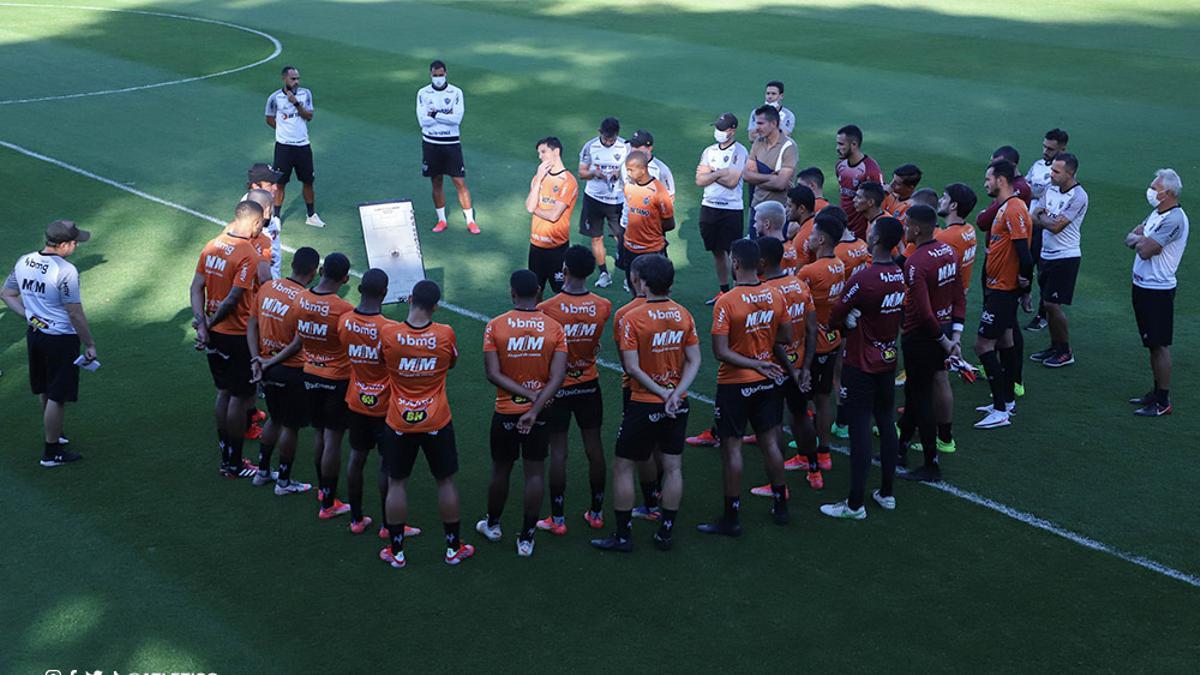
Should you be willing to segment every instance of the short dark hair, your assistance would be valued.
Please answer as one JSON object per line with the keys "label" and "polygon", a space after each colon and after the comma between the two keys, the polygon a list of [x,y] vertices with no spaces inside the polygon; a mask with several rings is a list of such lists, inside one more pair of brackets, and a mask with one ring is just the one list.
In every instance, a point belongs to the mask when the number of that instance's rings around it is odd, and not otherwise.
{"label": "short dark hair", "polygon": [[858,187],[858,191],[860,191],[877,206],[880,206],[883,202],[886,194],[884,188],[880,183],[873,181],[864,181]]}
{"label": "short dark hair", "polygon": [[815,209],[815,196],[812,190],[806,186],[801,184],[797,184],[787,191],[787,199],[796,204],[804,207],[810,212]]}
{"label": "short dark hair", "polygon": [[840,206],[831,204],[823,208],[817,213],[818,217],[822,215],[836,219],[844,226],[848,223],[848,218],[846,213]]}
{"label": "short dark hair", "polygon": [[1078,159],[1074,154],[1066,152],[1060,152],[1055,156],[1053,161],[1062,161],[1069,172],[1073,175],[1077,172],[1078,164]]}
{"label": "short dark hair", "polygon": [[639,271],[639,278],[646,285],[648,292],[657,295],[664,295],[668,293],[673,285],[675,272],[673,264],[666,256],[659,254],[653,254],[639,257],[638,262],[645,260]]}
{"label": "short dark hair", "polygon": [[1059,128],[1055,128],[1046,132],[1044,139],[1054,141],[1061,146],[1067,145],[1069,141],[1069,135],[1066,131]]}
{"label": "short dark hair", "polygon": [[812,183],[822,189],[825,177],[821,169],[815,166],[810,166],[797,173],[797,179]]}
{"label": "short dark hair", "polygon": [[990,163],[988,168],[993,172],[993,176],[1005,178],[1007,182],[1011,184],[1017,175],[1016,169],[1016,165],[1012,162],[1006,159],[997,159]]}
{"label": "short dark hair", "polygon": [[774,122],[777,126],[780,122],[780,116],[777,109],[770,105],[763,105],[755,109],[754,113],[756,117],[764,118],[767,122]]}
{"label": "short dark hair", "polygon": [[765,88],[775,87],[779,90],[780,94],[784,94],[784,83],[778,80],[773,80],[766,83]]}
{"label": "short dark hair", "polygon": [[939,201],[939,196],[937,192],[931,188],[926,187],[916,190],[909,199],[915,204],[924,204],[936,209],[937,202]]}
{"label": "short dark hair", "polygon": [[286,76],[288,72],[292,70],[296,70],[295,66],[289,65],[284,65],[281,70],[281,76]]}
{"label": "short dark hair", "polygon": [[651,256],[647,255],[643,255],[637,257],[630,265],[629,273],[638,275],[640,277],[647,260],[649,260]]}
{"label": "short dark hair", "polygon": [[235,219],[240,219],[252,217],[261,219],[264,214],[262,207],[256,202],[247,199],[238,203],[235,209]]}
{"label": "short dark hair", "polygon": [[384,298],[387,294],[389,282],[388,274],[383,270],[376,268],[371,268],[364,273],[358,288],[361,296],[365,298],[380,299]]}
{"label": "short dark hair", "polygon": [[548,136],[540,139],[535,143],[535,149],[543,145],[545,145],[550,148],[559,150],[561,152],[563,146],[559,138],[555,136]]}
{"label": "short dark hair", "polygon": [[877,238],[877,243],[888,249],[892,249],[896,247],[903,238],[903,225],[898,219],[888,216],[884,216],[875,221],[874,226],[874,231]]}
{"label": "short dark hair", "polygon": [[520,269],[513,272],[510,277],[510,288],[518,298],[525,299],[536,297],[540,289],[540,285],[536,274],[530,270],[526,269]]}
{"label": "short dark hair", "polygon": [[993,152],[992,157],[995,158],[1000,158],[1011,162],[1015,165],[1019,165],[1020,161],[1020,154],[1018,150],[1012,146],[1006,145],[998,148]]}
{"label": "short dark hair", "polygon": [[734,241],[730,248],[730,252],[732,259],[738,262],[742,269],[756,269],[761,258],[761,253],[756,241],[748,238],[742,238]]}
{"label": "short dark hair", "polygon": [[920,182],[923,176],[921,169],[915,164],[907,163],[895,168],[894,175],[900,177],[904,184],[915,188]]}
{"label": "short dark hair", "polygon": [[414,285],[411,296],[410,301],[411,306],[428,311],[432,311],[441,299],[441,290],[438,284],[430,280],[421,280]]}
{"label": "short dark hair", "polygon": [[853,139],[857,144],[861,145],[863,140],[863,134],[861,130],[857,125],[851,124],[842,127],[837,130],[837,135],[843,135],[850,139]]}
{"label": "short dark hair", "polygon": [[351,266],[350,259],[344,254],[337,251],[326,256],[324,263],[322,276],[326,279],[340,281],[348,277]]}
{"label": "short dark hair", "polygon": [[443,61],[439,59],[434,59],[430,64],[429,69],[432,73],[432,71],[438,69],[446,70],[446,65]]}
{"label": "short dark hair", "polygon": [[928,233],[936,226],[937,218],[937,214],[934,208],[924,204],[914,204],[906,212],[906,217],[909,223],[917,225],[922,234]]}
{"label": "short dark hair", "polygon": [[581,245],[572,245],[564,254],[564,264],[569,275],[578,279],[587,279],[595,270],[596,266],[595,255],[589,247]]}
{"label": "short dark hair", "polygon": [[618,119],[614,117],[606,117],[601,122],[599,128],[601,135],[606,137],[615,136],[620,132],[620,124]]}
{"label": "short dark hair", "polygon": [[314,273],[320,265],[320,257],[318,252],[314,248],[305,246],[296,250],[292,258],[291,269],[293,273],[301,276],[305,276]]}
{"label": "short dark hair", "polygon": [[945,187],[944,191],[949,197],[951,201],[957,205],[955,211],[958,217],[965,219],[971,212],[977,204],[977,197],[974,191],[967,185],[963,183],[953,183]]}
{"label": "short dark hair", "polygon": [[822,209],[821,213],[815,218],[814,229],[822,233],[831,239],[835,244],[842,239],[845,231],[845,223],[832,213],[826,213],[827,209]]}
{"label": "short dark hair", "polygon": [[780,265],[784,251],[783,243],[778,239],[772,236],[762,236],[755,240],[758,245],[763,262],[767,265],[773,267]]}

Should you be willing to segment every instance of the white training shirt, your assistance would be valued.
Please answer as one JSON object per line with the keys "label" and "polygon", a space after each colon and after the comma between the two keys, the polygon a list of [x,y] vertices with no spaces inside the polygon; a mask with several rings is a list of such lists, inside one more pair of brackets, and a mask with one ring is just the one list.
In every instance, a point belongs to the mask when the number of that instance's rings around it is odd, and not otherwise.
{"label": "white training shirt", "polygon": [[612,146],[605,147],[597,135],[585,143],[580,151],[579,162],[583,165],[598,167],[602,176],[588,179],[585,186],[585,194],[600,202],[608,204],[624,204],[624,195],[622,175],[624,163],[629,151],[626,140],[618,136]]}
{"label": "white training shirt", "polygon": [[1082,186],[1077,183],[1065,193],[1052,183],[1042,196],[1042,205],[1047,215],[1053,220],[1061,216],[1070,219],[1068,225],[1058,233],[1054,233],[1047,229],[1042,230],[1042,241],[1041,258],[1051,260],[1081,257],[1080,239],[1081,235],[1081,226],[1088,208],[1088,195]]}
{"label": "white training shirt", "polygon": [[[309,139],[307,122],[299,113],[296,106],[291,103],[282,88],[272,93],[267,100],[264,114],[275,119],[275,134],[277,143],[286,145],[299,146],[309,145]],[[313,100],[311,91],[305,88],[298,88],[294,95],[297,100],[306,110],[313,111]]]}
{"label": "white training shirt", "polygon": [[[465,100],[462,90],[448,82],[444,89],[438,90],[430,84],[418,90],[416,100],[416,115],[421,128],[424,141],[432,144],[443,145],[451,145],[460,143],[460,128],[465,112]],[[430,110],[435,112],[435,116],[430,116]]]}
{"label": "white training shirt", "polygon": [[1162,246],[1162,251],[1146,260],[1135,254],[1133,265],[1132,281],[1135,286],[1147,289],[1169,290],[1176,287],[1176,273],[1186,247],[1189,225],[1188,219],[1181,206],[1176,206],[1160,214],[1156,209],[1143,222],[1143,236],[1150,237]]}
{"label": "white training shirt", "polygon": [[66,310],[66,304],[81,304],[78,272],[74,265],[59,256],[33,252],[21,257],[5,283],[5,288],[19,290],[28,323],[43,333],[53,335],[66,335],[77,334]]}
{"label": "white training shirt", "polygon": [[[647,170],[650,176],[661,181],[667,189],[669,195],[673,198],[675,195],[675,185],[672,172],[666,164],[657,157],[653,157],[647,166]],[[623,162],[620,169],[622,179],[624,183],[630,183],[632,182],[628,176]]]}
{"label": "white training shirt", "polygon": [[[781,107],[777,109],[780,117],[780,129],[786,136],[791,136],[794,130],[795,124],[795,117],[794,113],[785,107]],[[751,111],[747,118],[748,122],[747,127],[748,133],[753,133],[755,114],[757,107]]]}
{"label": "white training shirt", "polygon": [[716,181],[704,187],[702,205],[712,208],[743,211],[743,182],[741,176],[748,158],[748,149],[737,141],[723,150],[718,143],[710,144],[702,153],[700,162],[718,170],[735,167],[740,177],[735,188],[727,188]]}
{"label": "white training shirt", "polygon": [[1026,174],[1025,178],[1031,189],[1031,202],[1029,206],[1031,211],[1041,205],[1043,205],[1043,198],[1045,193],[1051,185],[1051,163],[1044,162],[1044,159],[1039,159],[1030,166]]}
{"label": "white training shirt", "polygon": [[[272,242],[271,259],[270,265],[272,278],[275,279],[281,278],[282,245],[281,238],[281,219],[273,214],[262,230],[269,236]],[[242,197],[241,201],[246,201],[250,197],[248,192]]]}

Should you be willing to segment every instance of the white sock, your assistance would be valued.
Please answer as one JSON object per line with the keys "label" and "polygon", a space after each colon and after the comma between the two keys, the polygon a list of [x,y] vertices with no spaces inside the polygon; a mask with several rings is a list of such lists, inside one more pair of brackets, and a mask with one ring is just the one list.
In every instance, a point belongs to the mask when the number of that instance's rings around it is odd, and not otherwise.
{"label": "white sock", "polygon": [[463,213],[467,223],[472,223],[475,221],[473,208],[469,208],[467,209],[463,209]]}
{"label": "white sock", "polygon": [[445,211],[445,207],[440,208],[436,208],[437,216],[439,221],[445,221],[446,219]]}

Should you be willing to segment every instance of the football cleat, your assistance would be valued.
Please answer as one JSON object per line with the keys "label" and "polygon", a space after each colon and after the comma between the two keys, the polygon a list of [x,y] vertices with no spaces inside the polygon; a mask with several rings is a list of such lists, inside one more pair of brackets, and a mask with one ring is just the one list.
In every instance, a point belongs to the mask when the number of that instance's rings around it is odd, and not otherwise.
{"label": "football cleat", "polygon": [[612,280],[611,276],[608,271],[605,271],[600,273],[595,284],[596,287],[601,288],[606,288],[612,286]]}
{"label": "football cleat", "polygon": [[844,500],[836,503],[822,505],[819,511],[823,514],[834,518],[850,520],[864,520],[867,516],[865,508],[861,506],[857,509],[851,509],[848,505],[848,501]]}
{"label": "football cleat", "polygon": [[54,454],[46,455],[45,453],[39,463],[42,467],[52,468],[75,462],[83,458],[80,454],[60,448]]}
{"label": "football cleat", "polygon": [[435,225],[431,232],[435,233],[439,233],[443,231],[447,228],[447,222],[444,220],[439,220]]}
{"label": "football cleat", "polygon": [[335,498],[331,507],[327,508],[323,507],[319,509],[318,515],[320,519],[332,519],[350,512],[351,508],[348,504],[346,504]]}
{"label": "football cleat", "polygon": [[357,521],[351,520],[349,527],[350,531],[354,534],[362,534],[373,521],[373,519],[369,516],[364,516],[362,519]]}
{"label": "football cleat", "polygon": [[819,471],[809,471],[806,475],[807,481],[812,489],[817,490],[823,489],[824,485],[822,472],[818,470]]}
{"label": "football cleat", "polygon": [[824,471],[828,471],[832,470],[832,459],[830,453],[826,452],[818,452],[818,465],[820,470]]}
{"label": "football cleat", "polygon": [[631,540],[615,536],[599,539],[594,539],[590,542],[593,547],[601,550],[621,552],[629,553],[634,549]]}
{"label": "football cleat", "polygon": [[728,520],[722,517],[711,523],[704,523],[697,525],[697,530],[702,533],[719,535],[733,537],[739,537],[742,532],[739,520]]}
{"label": "football cleat", "polygon": [[648,508],[643,505],[634,508],[631,513],[631,517],[655,522],[659,521],[661,517],[661,507],[654,507]]}
{"label": "football cleat", "polygon": [[975,424],[974,427],[980,429],[990,429],[1003,427],[1011,424],[1009,412],[990,409],[986,416]]}
{"label": "football cleat", "polygon": [[463,544],[456,550],[448,547],[443,561],[448,565],[454,566],[459,564],[463,561],[473,556],[475,552],[474,546],[469,544]]}
{"label": "football cleat", "polygon": [[564,522],[555,522],[554,517],[547,517],[547,518],[537,521],[536,525],[537,529],[541,530],[548,531],[557,536],[564,536],[567,532],[567,527]]}
{"label": "football cleat", "polygon": [[1059,352],[1041,362],[1045,367],[1056,368],[1067,366],[1075,363],[1075,360],[1071,351],[1066,351],[1064,352]]}
{"label": "football cleat", "polygon": [[882,508],[889,511],[895,510],[896,506],[896,500],[894,496],[882,496],[879,490],[875,490],[872,494],[873,500]]}
{"label": "football cleat", "polygon": [[518,539],[516,545],[517,554],[521,557],[531,557],[534,551],[534,540],[524,540]]}
{"label": "football cleat", "polygon": [[285,485],[276,482],[274,489],[275,495],[280,496],[306,492],[312,489],[312,484],[291,480]]}
{"label": "football cleat", "polygon": [[1155,401],[1135,410],[1134,414],[1138,416],[1153,417],[1168,415],[1173,412],[1173,407],[1169,402],[1165,403]]}
{"label": "football cleat", "polygon": [[799,454],[797,454],[792,457],[785,460],[784,465],[785,471],[794,471],[807,470],[809,466],[807,458]]}
{"label": "football cleat", "polygon": [[686,439],[686,443],[691,446],[706,447],[718,447],[719,441],[711,429],[707,429],[697,435]]}
{"label": "football cleat", "polygon": [[603,529],[604,525],[603,513],[589,510],[584,512],[583,517],[591,529]]}
{"label": "football cleat", "polygon": [[481,233],[480,229],[476,223],[472,221],[472,222],[468,223],[467,226],[468,232],[471,234],[476,234],[476,235]]}
{"label": "football cleat", "polygon": [[936,441],[936,449],[939,454],[953,454],[956,450],[956,441],[952,439],[948,441],[944,441],[939,438]]}
{"label": "football cleat", "polygon": [[320,228],[324,228],[326,224],[319,216],[319,215],[314,212],[313,214],[306,217],[305,224],[314,227]]}
{"label": "football cleat", "polygon": [[402,550],[398,555],[393,555],[390,547],[385,547],[379,551],[379,558],[383,561],[389,564],[392,568],[401,569],[406,566],[406,559]]}
{"label": "football cleat", "polygon": [[487,518],[485,518],[478,521],[475,528],[477,532],[481,534],[490,541],[494,542],[499,541],[502,537],[502,531],[499,523],[493,526],[489,526]]}
{"label": "football cleat", "polygon": [[757,444],[757,434],[750,434],[742,436],[742,442],[745,444]]}

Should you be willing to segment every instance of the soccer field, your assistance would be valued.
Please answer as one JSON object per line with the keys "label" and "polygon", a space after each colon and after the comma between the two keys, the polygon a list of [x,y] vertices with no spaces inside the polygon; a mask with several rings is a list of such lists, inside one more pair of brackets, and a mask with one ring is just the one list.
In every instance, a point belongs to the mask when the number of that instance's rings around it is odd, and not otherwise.
{"label": "soccer field", "polygon": [[[1200,176],[1195,145],[1200,136],[1200,7],[1185,1],[1069,0],[1060,3],[905,0],[717,3],[708,0],[505,2],[90,2],[90,7],[0,3],[0,264],[40,246],[45,223],[63,216],[94,233],[74,257],[103,368],[81,375],[81,401],[68,409],[67,429],[84,462],[52,471],[37,466],[42,418],[29,391],[22,318],[0,313],[0,479],[6,516],[0,527],[0,673],[88,670],[243,673],[293,672],[702,670],[1193,671],[1200,658],[1200,479],[1193,453],[1200,448],[1196,244],[1182,263],[1175,326],[1173,416],[1135,419],[1125,400],[1148,389],[1151,372],[1130,311],[1130,253],[1121,239],[1149,210],[1142,193],[1158,168],[1174,167],[1183,178],[1185,209]],[[568,536],[539,535],[536,556],[521,560],[512,548],[520,517],[518,476],[503,520],[508,537],[491,545],[471,529],[485,508],[492,387],[484,380],[482,321],[509,308],[508,273],[525,264],[530,226],[523,202],[536,164],[535,139],[557,134],[568,168],[603,116],[617,116],[624,136],[645,127],[679,182],[670,254],[677,267],[675,297],[693,310],[706,358],[693,390],[704,401],[715,393],[716,363],[708,351],[713,268],[697,232],[700,196],[690,177],[719,112],[746,115],[770,78],[784,80],[802,166],[820,165],[834,194],[834,131],[855,122],[885,174],[904,162],[917,163],[933,189],[962,180],[981,193],[986,160],[999,144],[1020,148],[1023,169],[1038,156],[1045,129],[1066,128],[1091,202],[1083,234],[1083,264],[1070,317],[1077,364],[1057,371],[1026,363],[1026,394],[1011,427],[985,433],[970,428],[987,385],[955,383],[957,454],[942,457],[945,487],[900,483],[894,513],[873,509],[863,523],[823,519],[817,505],[845,497],[850,467],[839,454],[820,494],[791,473],[792,525],[773,526],[764,499],[744,497],[742,539],[706,539],[693,528],[721,508],[720,460],[716,449],[689,448],[684,457],[685,492],[673,552],[654,551],[648,525],[635,521],[633,555],[601,554],[588,547],[586,463],[574,429],[568,478]],[[319,522],[312,496],[285,497],[216,476],[209,370],[192,346],[188,287],[200,248],[232,214],[249,163],[270,160],[274,135],[263,123],[263,105],[285,63],[295,65],[313,94],[317,208],[328,228],[307,228],[297,182],[289,184],[284,243],[346,253],[359,273],[367,269],[356,203],[391,198],[414,199],[428,276],[443,286],[446,303],[434,318],[455,327],[462,356],[448,384],[458,437],[464,539],[479,548],[475,558],[456,568],[445,566],[433,482],[420,461],[410,484],[411,521],[426,532],[407,543],[409,568],[395,571],[377,560],[379,538],[348,533],[346,519]],[[450,81],[465,90],[464,152],[481,235],[469,236],[447,180],[450,229],[436,236],[412,103],[434,57],[447,61]],[[610,458],[620,413],[618,374],[605,369],[605,445]],[[303,433],[296,477],[312,482],[311,433]],[[746,451],[747,482],[761,483],[761,460],[752,447]],[[691,432],[707,427],[711,406],[693,404]],[[972,286],[967,326],[977,326],[980,296]],[[1027,353],[1044,347],[1044,333],[1026,333]],[[378,519],[378,497],[367,483],[366,509]],[[620,283],[600,293],[621,304]],[[606,331],[603,359],[618,360]]]}

